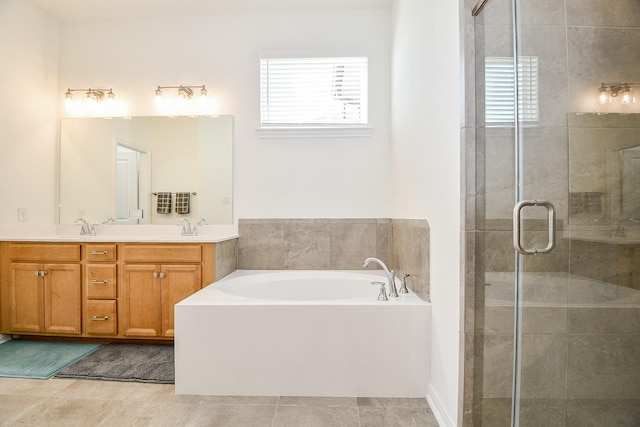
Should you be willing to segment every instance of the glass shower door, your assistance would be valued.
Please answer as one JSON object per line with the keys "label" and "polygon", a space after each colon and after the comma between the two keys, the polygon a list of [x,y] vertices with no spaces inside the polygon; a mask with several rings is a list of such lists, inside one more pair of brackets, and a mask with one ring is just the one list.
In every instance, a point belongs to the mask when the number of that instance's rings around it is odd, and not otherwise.
{"label": "glass shower door", "polygon": [[[606,2],[594,0],[489,0],[475,20],[476,82],[476,258],[473,426],[640,426],[640,118],[640,24],[640,1]],[[623,98],[628,85],[631,97]]]}
{"label": "glass shower door", "polygon": [[[640,426],[640,234],[640,218],[634,205],[640,188],[634,185],[634,150],[640,143],[640,109],[632,100],[626,104],[613,94],[613,86],[640,80],[640,7],[637,2],[617,2],[619,9],[613,18],[595,1],[576,0],[537,2],[515,0],[514,4],[517,119],[515,134],[515,188],[514,231],[515,266],[514,361],[512,426]],[[606,102],[600,103],[599,96],[603,81],[607,85]]]}

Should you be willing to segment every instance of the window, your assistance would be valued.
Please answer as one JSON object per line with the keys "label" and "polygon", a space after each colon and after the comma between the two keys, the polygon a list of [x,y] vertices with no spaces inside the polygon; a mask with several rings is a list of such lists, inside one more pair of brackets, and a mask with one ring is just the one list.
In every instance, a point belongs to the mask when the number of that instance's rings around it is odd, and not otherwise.
{"label": "window", "polygon": [[286,58],[264,58],[260,59],[261,129],[278,128],[288,128],[307,129],[344,127],[349,128],[367,126],[368,57],[288,57]]}
{"label": "window", "polygon": [[[485,125],[490,126],[514,126],[515,117],[514,57],[486,57],[485,62]],[[538,57],[527,56],[519,57],[517,78],[518,90],[518,120],[526,125],[537,123],[538,119]]]}

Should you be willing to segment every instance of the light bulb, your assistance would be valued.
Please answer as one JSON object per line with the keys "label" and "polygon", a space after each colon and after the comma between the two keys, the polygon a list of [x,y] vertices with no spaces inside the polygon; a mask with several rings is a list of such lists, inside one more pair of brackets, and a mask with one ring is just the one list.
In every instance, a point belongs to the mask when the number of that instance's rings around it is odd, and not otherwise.
{"label": "light bulb", "polygon": [[107,94],[106,104],[106,108],[109,110],[113,109],[115,105],[115,94],[111,91],[113,90],[109,90],[109,91]]}
{"label": "light bulb", "polygon": [[155,103],[157,108],[158,108],[162,107],[163,101],[163,93],[159,87],[158,88],[155,92]]}
{"label": "light bulb", "polygon": [[622,93],[620,101],[622,105],[629,105],[631,102],[632,98],[632,94],[631,89],[629,86],[625,86]]}
{"label": "light bulb", "polygon": [[65,94],[64,105],[65,109],[68,110],[72,110],[73,106],[73,96],[69,89]]}
{"label": "light bulb", "polygon": [[208,102],[208,93],[204,86],[203,86],[200,92],[200,102],[202,106],[206,106]]}
{"label": "light bulb", "polygon": [[604,104],[608,102],[610,100],[609,96],[607,92],[607,88],[603,85],[599,90],[599,93],[598,100],[600,104]]}

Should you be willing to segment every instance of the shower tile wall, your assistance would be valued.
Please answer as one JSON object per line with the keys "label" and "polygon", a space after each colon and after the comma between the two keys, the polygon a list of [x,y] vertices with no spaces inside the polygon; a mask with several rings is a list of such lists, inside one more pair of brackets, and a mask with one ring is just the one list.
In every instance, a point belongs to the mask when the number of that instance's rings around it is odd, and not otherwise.
{"label": "shower tile wall", "polygon": [[[523,315],[522,404],[520,425],[599,426],[612,425],[629,426],[640,425],[640,313],[638,292],[640,277],[640,250],[638,244],[614,245],[577,239],[580,227],[597,222],[607,230],[617,228],[608,207],[618,197],[611,190],[611,166],[606,167],[606,152],[640,143],[636,116],[567,115],[571,111],[594,111],[595,92],[601,81],[640,81],[640,2],[633,0],[606,2],[595,0],[538,0],[519,2],[521,54],[539,57],[539,122],[522,130],[525,152],[523,198],[533,198],[542,193],[557,205],[557,249],[548,257],[524,257],[523,272],[537,275],[535,285],[525,289]],[[461,0],[461,38],[464,52],[466,116],[461,133],[463,175],[463,238],[465,251],[464,316],[463,390],[460,415],[464,426],[505,426],[510,424],[513,350],[513,290],[515,257],[512,242],[512,213],[515,197],[513,129],[484,126],[484,58],[488,56],[513,56],[511,0],[489,0],[478,19],[469,14],[476,0]],[[525,221],[527,245],[544,246],[547,237],[546,224],[541,215],[530,215]],[[568,194],[602,193],[602,209],[581,210],[577,215]],[[612,286],[581,286],[572,276],[607,282]],[[592,307],[615,299],[622,307]],[[627,232],[635,226],[626,224]]]}
{"label": "shower tile wall", "polygon": [[317,269],[360,270],[366,257],[377,257],[395,270],[398,277],[409,273],[408,287],[425,300],[429,300],[429,254],[428,250],[429,232],[428,222],[421,220],[360,219],[240,219],[238,225],[239,232],[238,261],[238,269],[292,269],[313,270]]}

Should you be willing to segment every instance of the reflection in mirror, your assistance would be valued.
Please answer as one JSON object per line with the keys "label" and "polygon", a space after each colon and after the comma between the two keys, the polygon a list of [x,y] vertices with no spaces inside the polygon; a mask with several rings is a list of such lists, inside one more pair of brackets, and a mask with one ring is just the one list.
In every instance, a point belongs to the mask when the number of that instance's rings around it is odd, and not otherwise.
{"label": "reflection in mirror", "polygon": [[620,150],[620,156],[622,165],[621,172],[621,215],[623,220],[636,222],[640,224],[640,146],[636,146],[626,149]]}
{"label": "reflection in mirror", "polygon": [[232,116],[190,118],[144,117],[104,119],[61,119],[60,159],[59,224],[71,224],[80,216],[92,223],[102,223],[111,218],[113,224],[176,224],[186,217],[194,224],[204,218],[207,224],[232,224],[232,217]]}
{"label": "reflection in mirror", "polygon": [[570,151],[570,208],[571,220],[574,225],[597,226],[608,228],[612,236],[621,234],[627,229],[640,228],[640,114],[613,114],[599,115],[591,114],[579,115],[570,115],[569,143]]}

